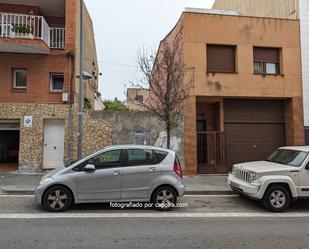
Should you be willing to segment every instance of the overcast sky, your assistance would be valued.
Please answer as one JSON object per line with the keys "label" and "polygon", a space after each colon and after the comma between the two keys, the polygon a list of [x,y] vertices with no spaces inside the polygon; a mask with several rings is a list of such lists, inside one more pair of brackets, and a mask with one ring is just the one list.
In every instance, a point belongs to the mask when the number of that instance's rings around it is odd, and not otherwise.
{"label": "overcast sky", "polygon": [[125,88],[130,86],[130,81],[134,81],[136,73],[136,58],[137,50],[142,48],[149,49],[156,49],[159,43],[174,26],[178,20],[185,7],[192,7],[211,8],[213,4],[214,0],[84,0],[93,19],[96,38],[96,42],[101,75],[99,84],[103,99],[112,99],[117,98],[123,100],[125,99]]}

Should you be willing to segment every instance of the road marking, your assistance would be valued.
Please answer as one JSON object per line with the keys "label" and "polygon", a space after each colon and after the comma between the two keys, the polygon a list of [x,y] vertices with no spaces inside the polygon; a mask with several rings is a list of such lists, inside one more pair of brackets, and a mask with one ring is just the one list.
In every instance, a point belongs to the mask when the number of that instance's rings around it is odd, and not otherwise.
{"label": "road marking", "polygon": [[182,197],[191,197],[189,198],[194,197],[215,197],[217,198],[222,197],[227,198],[232,197],[230,198],[241,197],[238,195],[185,195]]}
{"label": "road marking", "polygon": [[156,213],[52,213],[22,214],[17,214],[13,213],[9,214],[0,214],[0,219],[59,219],[63,218],[67,219],[76,218],[130,218],[304,218],[309,217],[309,213],[186,213],[158,212]]}
{"label": "road marking", "polygon": [[[239,197],[239,195],[185,195],[182,197],[191,197],[189,198],[194,197],[215,197],[217,198],[222,197],[227,198],[231,197],[232,198]],[[34,198],[34,195],[1,195],[0,193],[0,198],[10,198],[8,197],[21,198],[26,197],[30,198]]]}

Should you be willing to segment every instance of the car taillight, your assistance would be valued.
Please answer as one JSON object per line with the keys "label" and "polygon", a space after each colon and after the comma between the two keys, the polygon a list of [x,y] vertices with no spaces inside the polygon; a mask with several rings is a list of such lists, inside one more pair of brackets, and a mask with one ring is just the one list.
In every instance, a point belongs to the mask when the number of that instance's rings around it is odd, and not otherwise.
{"label": "car taillight", "polygon": [[174,164],[174,171],[178,176],[182,178],[182,171],[181,166],[180,166],[176,164]]}

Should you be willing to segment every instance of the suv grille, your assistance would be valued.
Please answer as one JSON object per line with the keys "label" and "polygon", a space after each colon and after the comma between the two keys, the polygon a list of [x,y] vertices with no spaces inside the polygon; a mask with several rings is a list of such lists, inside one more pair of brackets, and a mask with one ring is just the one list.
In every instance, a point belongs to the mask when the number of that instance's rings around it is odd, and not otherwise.
{"label": "suv grille", "polygon": [[237,169],[235,169],[234,177],[235,175],[235,177],[244,181],[249,182],[249,172],[243,170]]}

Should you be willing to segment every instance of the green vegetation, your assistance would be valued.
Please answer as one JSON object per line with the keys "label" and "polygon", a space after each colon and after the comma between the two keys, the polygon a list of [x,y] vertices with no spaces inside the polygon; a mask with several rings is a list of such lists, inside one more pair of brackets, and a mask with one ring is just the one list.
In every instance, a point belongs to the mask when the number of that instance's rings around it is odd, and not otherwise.
{"label": "green vegetation", "polygon": [[12,31],[18,33],[29,34],[31,31],[30,27],[28,27],[25,25],[19,25],[17,24],[13,26]]}
{"label": "green vegetation", "polygon": [[105,109],[105,110],[116,111],[128,111],[128,109],[126,105],[121,101],[116,98],[112,101],[113,100],[108,100],[104,101]]}

